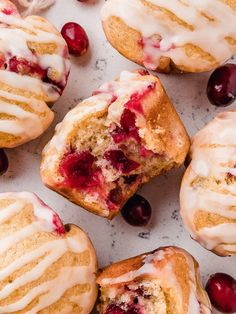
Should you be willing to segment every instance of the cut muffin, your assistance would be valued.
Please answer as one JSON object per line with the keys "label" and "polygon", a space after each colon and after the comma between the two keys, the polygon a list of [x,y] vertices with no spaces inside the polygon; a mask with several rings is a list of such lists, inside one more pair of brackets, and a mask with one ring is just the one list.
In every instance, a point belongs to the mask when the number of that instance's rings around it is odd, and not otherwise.
{"label": "cut muffin", "polygon": [[117,214],[126,201],[133,195],[142,184],[147,182],[152,178],[172,168],[181,166],[189,149],[189,139],[184,127],[168,98],[158,78],[140,70],[136,72],[122,72],[118,80],[102,85],[94,94],[94,96],[85,100],[67,114],[62,123],[57,126],[55,135],[45,148],[43,152],[43,158],[41,166],[41,174],[43,181],[47,186],[85,208],[99,215],[110,218]]}
{"label": "cut muffin", "polygon": [[190,233],[192,238],[196,240],[204,247],[215,252],[216,254],[225,256],[236,254],[236,170],[235,172],[236,161],[235,157],[236,151],[236,111],[218,113],[217,117],[195,135],[191,149],[191,162],[184,176],[181,187],[180,197],[181,215],[186,227]]}
{"label": "cut muffin", "polygon": [[96,300],[97,294],[96,276],[97,262],[95,251],[88,237],[81,229],[74,225],[63,225],[58,215],[49,208],[34,194],[27,192],[20,193],[0,193],[0,312],[5,314],[9,313],[16,314],[51,314],[68,313],[73,314],[80,313],[87,314],[91,312]]}
{"label": "cut muffin", "polygon": [[66,44],[60,33],[46,20],[38,16],[32,16],[22,19],[13,3],[7,0],[0,0],[0,38],[1,42],[0,63],[0,147],[15,147],[36,138],[40,135],[48,128],[52,121],[54,116],[48,105],[53,104],[61,95],[66,84],[69,73],[70,65],[68,58],[68,49]]}
{"label": "cut muffin", "polygon": [[198,264],[190,254],[180,248],[174,247],[164,247],[153,252],[144,254],[130,259],[113,264],[102,271],[97,280],[101,292],[99,310],[99,314],[174,314],[204,314],[211,313],[211,306],[206,293],[203,289],[199,277],[199,270]]}
{"label": "cut muffin", "polygon": [[107,38],[111,45],[127,58],[149,69],[167,73],[172,72],[197,72],[210,71],[230,58],[236,51],[236,0],[216,0],[204,1],[176,0],[172,1],[156,0],[107,0],[102,9],[102,23]]}

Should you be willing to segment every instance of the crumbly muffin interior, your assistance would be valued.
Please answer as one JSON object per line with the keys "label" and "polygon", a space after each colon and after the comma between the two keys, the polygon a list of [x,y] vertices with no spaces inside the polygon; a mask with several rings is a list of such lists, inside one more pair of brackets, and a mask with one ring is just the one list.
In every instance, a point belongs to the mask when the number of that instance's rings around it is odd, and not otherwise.
{"label": "crumbly muffin interior", "polygon": [[173,167],[173,161],[170,161],[165,155],[155,153],[145,147],[144,141],[141,137],[139,128],[136,125],[136,118],[135,113],[128,109],[124,109],[121,115],[120,123],[112,122],[108,121],[107,114],[105,113],[95,117],[91,116],[86,119],[75,128],[70,138],[69,150],[63,158],[59,168],[60,175],[64,177],[64,184],[73,188],[78,189],[80,193],[84,194],[86,200],[90,202],[99,202],[106,209],[115,211],[119,210],[120,206],[127,200],[127,194],[131,196],[138,187],[163,171]]}
{"label": "crumbly muffin interior", "polygon": [[175,313],[175,309],[169,306],[169,303],[166,292],[164,291],[160,285],[160,283],[156,278],[151,280],[145,280],[119,285],[101,288],[101,305],[99,306],[100,314],[124,313],[151,314],[164,314]]}

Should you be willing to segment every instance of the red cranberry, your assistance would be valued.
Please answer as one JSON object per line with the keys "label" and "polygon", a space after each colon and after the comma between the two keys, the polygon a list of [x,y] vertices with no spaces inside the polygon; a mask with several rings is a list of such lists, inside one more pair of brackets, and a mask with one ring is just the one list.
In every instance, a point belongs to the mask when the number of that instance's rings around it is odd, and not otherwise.
{"label": "red cranberry", "polygon": [[139,310],[133,306],[131,305],[125,305],[126,310],[122,309],[122,307],[118,305],[112,304],[111,304],[106,311],[105,314],[139,314]]}
{"label": "red cranberry", "polygon": [[140,142],[140,137],[138,131],[138,130],[135,124],[136,118],[135,114],[128,109],[124,109],[124,110],[121,116],[120,123],[121,127],[117,127],[112,133],[112,137],[115,143],[119,143],[126,140],[126,139],[130,137],[134,138],[137,142]]}
{"label": "red cranberry", "polygon": [[3,175],[7,170],[9,166],[9,164],[7,156],[2,148],[1,150],[0,148],[0,175]]}
{"label": "red cranberry", "polygon": [[151,206],[147,200],[141,196],[137,194],[134,195],[134,196],[130,198],[121,211],[123,217],[130,225],[137,226],[143,226],[147,225],[150,220],[152,212]]}
{"label": "red cranberry", "polygon": [[139,166],[139,164],[137,162],[127,158],[123,152],[124,151],[118,150],[109,150],[111,151],[107,151],[104,156],[112,165],[116,170],[120,171],[125,174],[130,172],[138,168]]}
{"label": "red cranberry", "polygon": [[217,273],[213,275],[209,278],[209,279],[206,286],[206,290],[213,305],[216,309],[222,312],[227,313],[235,313],[236,311],[236,282],[234,278],[226,274],[222,273]]}
{"label": "red cranberry", "polygon": [[146,70],[144,69],[139,69],[141,70],[138,70],[138,73],[142,76],[146,76],[151,74]]}
{"label": "red cranberry", "polygon": [[84,189],[93,187],[99,185],[99,173],[100,173],[99,169],[94,169],[93,167],[95,160],[95,158],[90,152],[86,151],[85,152],[77,153],[78,152],[71,153],[65,156],[61,163],[59,168],[61,173],[65,178],[65,183],[69,185],[70,187],[75,188],[79,188]]}
{"label": "red cranberry", "polygon": [[46,76],[46,71],[44,70],[38,65],[22,58],[18,59],[17,57],[12,57],[9,61],[9,70],[13,72],[19,73],[23,75],[28,74],[35,75],[42,79]]}
{"label": "red cranberry", "polygon": [[234,64],[226,64],[216,69],[212,74],[208,82],[207,91],[208,98],[211,103],[216,106],[223,106],[221,107],[227,106],[231,104],[235,101],[236,95],[236,65]]}
{"label": "red cranberry", "polygon": [[150,83],[145,89],[142,93],[138,93],[138,92],[131,95],[130,99],[125,105],[126,108],[129,109],[134,110],[140,113],[141,114],[143,114],[142,101],[142,99],[154,89],[156,85],[155,83]]}
{"label": "red cranberry", "polygon": [[73,22],[69,22],[62,27],[61,33],[66,42],[68,46],[69,52],[74,55],[80,56],[84,54],[85,54],[88,49],[89,45],[89,40],[87,35],[84,29],[78,24]]}
{"label": "red cranberry", "polygon": [[122,189],[119,187],[112,189],[109,193],[108,199],[112,204],[119,205],[121,203],[122,199]]}
{"label": "red cranberry", "polygon": [[54,214],[53,217],[53,223],[55,227],[55,231],[60,235],[61,235],[65,234],[65,230],[64,226],[62,222],[57,214]]}
{"label": "red cranberry", "polygon": [[122,310],[122,308],[117,305],[113,304],[109,306],[106,311],[105,314],[122,314],[126,313]]}

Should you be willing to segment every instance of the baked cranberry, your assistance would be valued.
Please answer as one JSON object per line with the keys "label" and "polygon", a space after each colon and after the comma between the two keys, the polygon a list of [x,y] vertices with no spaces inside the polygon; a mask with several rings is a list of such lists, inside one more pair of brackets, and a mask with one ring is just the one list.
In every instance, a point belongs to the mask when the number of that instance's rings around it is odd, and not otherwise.
{"label": "baked cranberry", "polygon": [[2,148],[1,150],[0,148],[0,175],[2,175],[7,171],[9,166],[9,162],[7,156]]}
{"label": "baked cranberry", "polygon": [[23,75],[25,75],[29,74],[34,76],[34,75],[42,79],[46,76],[46,71],[41,68],[40,66],[25,59],[21,58],[18,59],[18,58],[14,56],[9,61],[9,70],[13,72],[19,73]]}
{"label": "baked cranberry", "polygon": [[143,114],[142,101],[144,97],[148,94],[154,89],[156,84],[155,83],[151,83],[141,92],[143,93],[139,93],[137,92],[131,95],[130,100],[125,104],[125,108],[132,110],[134,110],[140,113],[141,114]]}
{"label": "baked cranberry", "polygon": [[128,176],[124,176],[123,178],[124,180],[124,183],[128,185],[132,184],[137,180],[138,176],[139,175],[132,175]]}
{"label": "baked cranberry", "polygon": [[89,45],[89,40],[87,35],[84,29],[78,24],[73,22],[69,22],[64,25],[61,31],[61,33],[66,42],[68,46],[69,52],[74,55],[80,56],[84,54],[85,54],[88,49]]}
{"label": "baked cranberry", "polygon": [[209,279],[206,286],[206,290],[213,305],[216,309],[222,312],[227,313],[235,313],[236,311],[236,283],[235,279],[227,274],[223,273],[217,273],[213,275],[209,278]]}
{"label": "baked cranberry", "polygon": [[65,156],[60,165],[59,170],[61,174],[65,177],[65,183],[69,185],[70,187],[75,188],[79,188],[84,189],[93,187],[97,186],[100,182],[99,177],[100,169],[94,169],[95,157],[88,151],[78,153],[77,152],[71,153]]}
{"label": "baked cranberry", "polygon": [[111,151],[107,151],[104,156],[111,164],[115,169],[125,174],[131,172],[139,167],[139,164],[135,161],[127,158],[123,152],[124,151],[118,150],[109,150]]}
{"label": "baked cranberry", "polygon": [[227,106],[231,104],[235,101],[236,97],[236,65],[234,64],[225,64],[214,71],[210,77],[207,88],[207,95],[209,100],[213,105],[218,106],[223,106],[221,107]]}
{"label": "baked cranberry", "polygon": [[53,217],[53,223],[55,227],[55,231],[60,235],[61,235],[65,234],[65,230],[64,226],[62,222],[57,214],[54,214]]}
{"label": "baked cranberry", "polygon": [[144,69],[139,69],[141,70],[138,70],[138,73],[142,76],[146,76],[151,74],[146,70]]}
{"label": "baked cranberry", "polygon": [[137,194],[134,195],[134,196],[130,198],[124,206],[121,211],[123,217],[130,225],[137,226],[143,226],[147,225],[150,220],[152,214],[152,210],[150,205],[148,201],[143,197]]}
{"label": "baked cranberry", "polygon": [[123,309],[122,308],[122,307],[118,305],[113,304],[109,306],[105,313],[106,314],[138,314],[140,313],[138,309],[131,305],[126,305],[124,306],[125,310]]}
{"label": "baked cranberry", "polygon": [[121,314],[125,313],[122,309],[122,308],[117,305],[112,304],[112,305],[109,306],[106,311],[105,314]]}
{"label": "baked cranberry", "polygon": [[121,127],[117,127],[112,133],[112,137],[115,143],[119,143],[131,137],[135,139],[138,142],[140,142],[140,137],[138,131],[138,130],[135,124],[136,118],[135,114],[128,109],[124,109],[124,110],[121,116],[120,123]]}
{"label": "baked cranberry", "polygon": [[109,193],[109,201],[116,205],[119,205],[121,203],[122,199],[122,189],[119,187],[112,189]]}

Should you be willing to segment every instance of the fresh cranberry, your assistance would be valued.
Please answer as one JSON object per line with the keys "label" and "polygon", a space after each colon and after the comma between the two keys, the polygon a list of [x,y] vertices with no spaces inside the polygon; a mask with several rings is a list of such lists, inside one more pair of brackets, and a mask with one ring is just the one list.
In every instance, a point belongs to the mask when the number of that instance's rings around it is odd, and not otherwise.
{"label": "fresh cranberry", "polygon": [[3,175],[7,170],[9,166],[9,162],[7,156],[2,148],[1,150],[0,148],[0,175]]}
{"label": "fresh cranberry", "polygon": [[206,286],[206,290],[213,305],[216,309],[222,312],[227,313],[235,313],[236,311],[236,280],[232,277],[224,273],[217,273],[213,275],[209,278],[209,279]]}
{"label": "fresh cranberry", "polygon": [[211,103],[216,106],[223,106],[221,107],[227,106],[231,104],[235,101],[236,97],[236,65],[234,64],[226,64],[216,69],[212,74],[208,82],[207,91],[208,98]]}
{"label": "fresh cranberry", "polygon": [[120,171],[125,174],[130,172],[138,168],[139,166],[139,164],[137,162],[127,158],[123,152],[124,151],[118,150],[109,150],[111,151],[107,151],[104,156],[112,165],[116,170]]}
{"label": "fresh cranberry", "polygon": [[64,25],[61,31],[61,33],[66,42],[68,46],[69,52],[74,55],[80,56],[84,54],[85,54],[88,49],[89,45],[89,40],[87,35],[84,29],[78,24],[73,22],[69,22]]}
{"label": "fresh cranberry", "polygon": [[124,110],[121,116],[120,123],[121,127],[117,127],[112,133],[112,137],[115,143],[119,143],[126,140],[126,139],[131,137],[135,139],[138,142],[140,142],[140,137],[138,131],[138,130],[135,124],[136,118],[135,114],[128,109],[124,109]]}
{"label": "fresh cranberry", "polygon": [[88,151],[84,152],[78,153],[77,152],[71,153],[65,156],[61,163],[59,168],[61,173],[65,178],[65,183],[69,185],[70,187],[75,188],[79,188],[84,189],[94,187],[98,185],[100,181],[99,180],[100,169],[94,169],[95,157]]}
{"label": "fresh cranberry", "polygon": [[54,214],[53,217],[53,223],[55,227],[55,231],[60,235],[61,235],[65,234],[65,230],[64,226],[62,222],[57,214]]}
{"label": "fresh cranberry", "polygon": [[130,225],[137,226],[143,226],[147,225],[150,220],[152,212],[152,211],[151,207],[149,203],[146,199],[139,195],[135,194],[134,196],[130,198],[121,211],[123,217]]}
{"label": "fresh cranberry", "polygon": [[40,66],[25,59],[21,58],[18,59],[18,58],[14,56],[9,61],[9,70],[13,72],[19,73],[23,75],[28,74],[35,75],[40,78],[43,79],[46,75],[46,71],[41,68]]}

